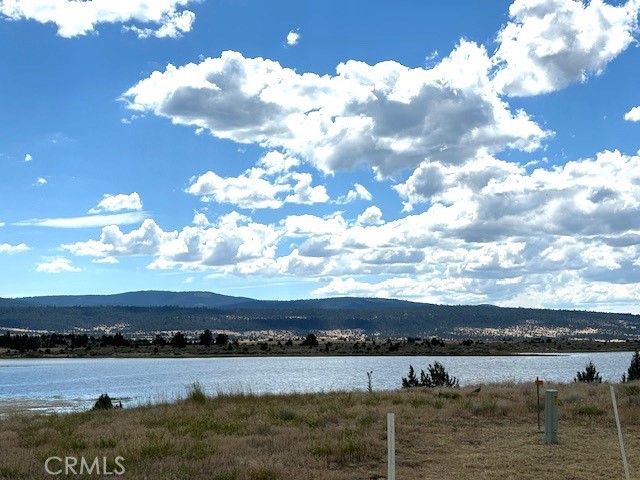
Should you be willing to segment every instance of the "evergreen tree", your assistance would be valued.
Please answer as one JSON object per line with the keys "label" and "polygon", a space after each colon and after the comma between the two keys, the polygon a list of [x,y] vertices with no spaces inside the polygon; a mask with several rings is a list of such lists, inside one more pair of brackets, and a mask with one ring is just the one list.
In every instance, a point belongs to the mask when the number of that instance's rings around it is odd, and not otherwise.
{"label": "evergreen tree", "polygon": [[592,361],[590,361],[586,366],[584,371],[578,371],[577,375],[574,379],[575,383],[576,382],[601,383],[602,380],[600,375],[597,371],[595,366]]}
{"label": "evergreen tree", "polygon": [[314,347],[318,346],[318,342],[317,338],[313,333],[309,333],[306,338],[302,343],[301,345],[303,346],[307,346]]}
{"label": "evergreen tree", "polygon": [[182,348],[186,347],[188,342],[184,336],[181,332],[177,332],[172,338],[170,342],[171,346],[178,348]]}
{"label": "evergreen tree", "polygon": [[212,344],[214,340],[211,331],[207,329],[201,334],[200,335],[200,344],[203,345],[208,346]]}
{"label": "evergreen tree", "polygon": [[634,354],[633,354],[631,362],[626,375],[623,374],[622,381],[625,382],[640,380],[640,354],[638,350],[635,350]]}
{"label": "evergreen tree", "polygon": [[410,365],[409,373],[408,378],[403,377],[402,380],[402,387],[404,388],[408,388],[418,386],[420,386],[420,381],[419,383],[412,365]]}
{"label": "evergreen tree", "polygon": [[439,387],[458,387],[459,383],[456,377],[450,376],[443,365],[436,361],[433,365],[429,364],[427,374],[421,369],[419,381],[411,364],[408,378],[402,378],[402,384],[403,388],[407,388],[420,386],[432,388]]}
{"label": "evergreen tree", "polygon": [[105,410],[112,409],[114,408],[111,400],[108,394],[104,394],[100,395],[100,396],[94,405],[93,410]]}

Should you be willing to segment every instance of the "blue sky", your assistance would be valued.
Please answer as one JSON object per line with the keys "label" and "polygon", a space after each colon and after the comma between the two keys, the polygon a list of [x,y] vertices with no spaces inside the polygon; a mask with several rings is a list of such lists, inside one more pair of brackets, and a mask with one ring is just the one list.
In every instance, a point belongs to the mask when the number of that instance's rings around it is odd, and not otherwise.
{"label": "blue sky", "polygon": [[147,289],[202,290],[259,298],[283,299],[349,295],[391,297],[438,303],[511,305],[640,312],[640,165],[637,24],[640,2],[545,0],[430,2],[311,2],[235,0],[131,0],[127,2],[30,0],[0,0],[0,265],[0,296],[107,293]]}

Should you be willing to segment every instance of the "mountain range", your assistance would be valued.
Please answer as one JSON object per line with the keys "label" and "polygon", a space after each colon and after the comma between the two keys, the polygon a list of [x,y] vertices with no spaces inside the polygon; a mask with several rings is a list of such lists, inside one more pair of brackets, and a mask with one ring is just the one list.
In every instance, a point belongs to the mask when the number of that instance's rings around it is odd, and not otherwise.
{"label": "mountain range", "polygon": [[303,335],[311,331],[359,331],[368,335],[401,336],[430,336],[484,338],[508,337],[513,338],[551,337],[613,339],[637,339],[640,326],[640,315],[561,310],[498,307],[491,305],[438,305],[383,298],[340,297],[334,298],[281,301],[260,300],[203,292],[140,291],[108,295],[41,296],[10,299],[0,297],[0,329],[16,329],[36,331],[95,331],[116,329],[131,333],[148,333],[171,330],[194,331],[209,329],[242,333],[253,332],[282,331]]}

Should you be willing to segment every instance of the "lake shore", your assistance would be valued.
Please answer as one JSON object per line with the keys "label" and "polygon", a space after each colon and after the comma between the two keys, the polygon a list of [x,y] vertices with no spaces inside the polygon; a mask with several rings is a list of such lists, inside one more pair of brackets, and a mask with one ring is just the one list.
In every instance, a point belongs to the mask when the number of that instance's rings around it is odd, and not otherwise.
{"label": "lake shore", "polygon": [[[506,384],[450,389],[410,389],[387,392],[359,392],[281,395],[219,395],[212,398],[194,390],[179,402],[127,409],[42,416],[15,416],[0,420],[0,442],[4,449],[0,461],[1,478],[43,478],[45,461],[49,456],[105,459],[112,471],[117,457],[122,457],[127,478],[273,480],[290,478],[336,480],[386,479],[386,413],[396,413],[396,449],[397,477],[409,480],[427,478],[451,479],[506,478],[529,480],[548,477],[550,471],[554,478],[622,479],[623,474],[608,384],[577,384],[545,385],[559,389],[559,420],[558,445],[543,445],[543,433],[537,429],[535,387],[531,384]],[[617,384],[616,389],[627,452],[640,450],[640,384]],[[630,457],[631,474],[638,474],[640,464]]]}
{"label": "lake shore", "polygon": [[303,345],[301,340],[289,343],[273,340],[250,341],[248,340],[220,345],[198,345],[191,344],[181,348],[168,345],[156,346],[151,345],[115,347],[111,346],[96,346],[84,348],[55,347],[24,351],[5,349],[0,349],[0,358],[153,358],[169,358],[180,357],[189,358],[212,357],[273,356],[406,356],[489,355],[493,356],[510,355],[547,355],[583,352],[601,352],[632,351],[640,348],[640,341],[555,340],[545,341],[517,340],[441,340],[437,343],[429,341],[384,340],[350,341],[331,339],[321,339],[316,347]]}

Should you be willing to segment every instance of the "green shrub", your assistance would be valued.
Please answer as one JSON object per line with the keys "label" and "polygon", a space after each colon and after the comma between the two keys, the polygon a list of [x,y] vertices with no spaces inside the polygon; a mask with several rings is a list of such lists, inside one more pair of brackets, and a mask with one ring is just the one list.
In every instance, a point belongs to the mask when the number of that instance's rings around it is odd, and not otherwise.
{"label": "green shrub", "polygon": [[408,388],[422,386],[431,388],[440,387],[456,387],[460,386],[456,377],[450,376],[443,365],[436,361],[435,361],[433,365],[429,364],[428,369],[428,373],[425,374],[424,370],[421,370],[419,381],[411,364],[408,378],[402,378],[402,388]]}
{"label": "green shrub", "polygon": [[600,416],[606,412],[604,410],[598,407],[594,406],[583,406],[575,409],[574,411],[576,415],[581,416],[585,416],[589,417]]}
{"label": "green shrub", "polygon": [[595,366],[591,360],[585,367],[585,370],[577,372],[577,376],[574,379],[575,382],[600,383],[602,380],[600,375],[597,371]]}
{"label": "green shrub", "polygon": [[114,407],[112,403],[112,401],[108,394],[104,394],[100,395],[100,396],[97,400],[94,405],[93,410],[106,410],[113,409]]}

